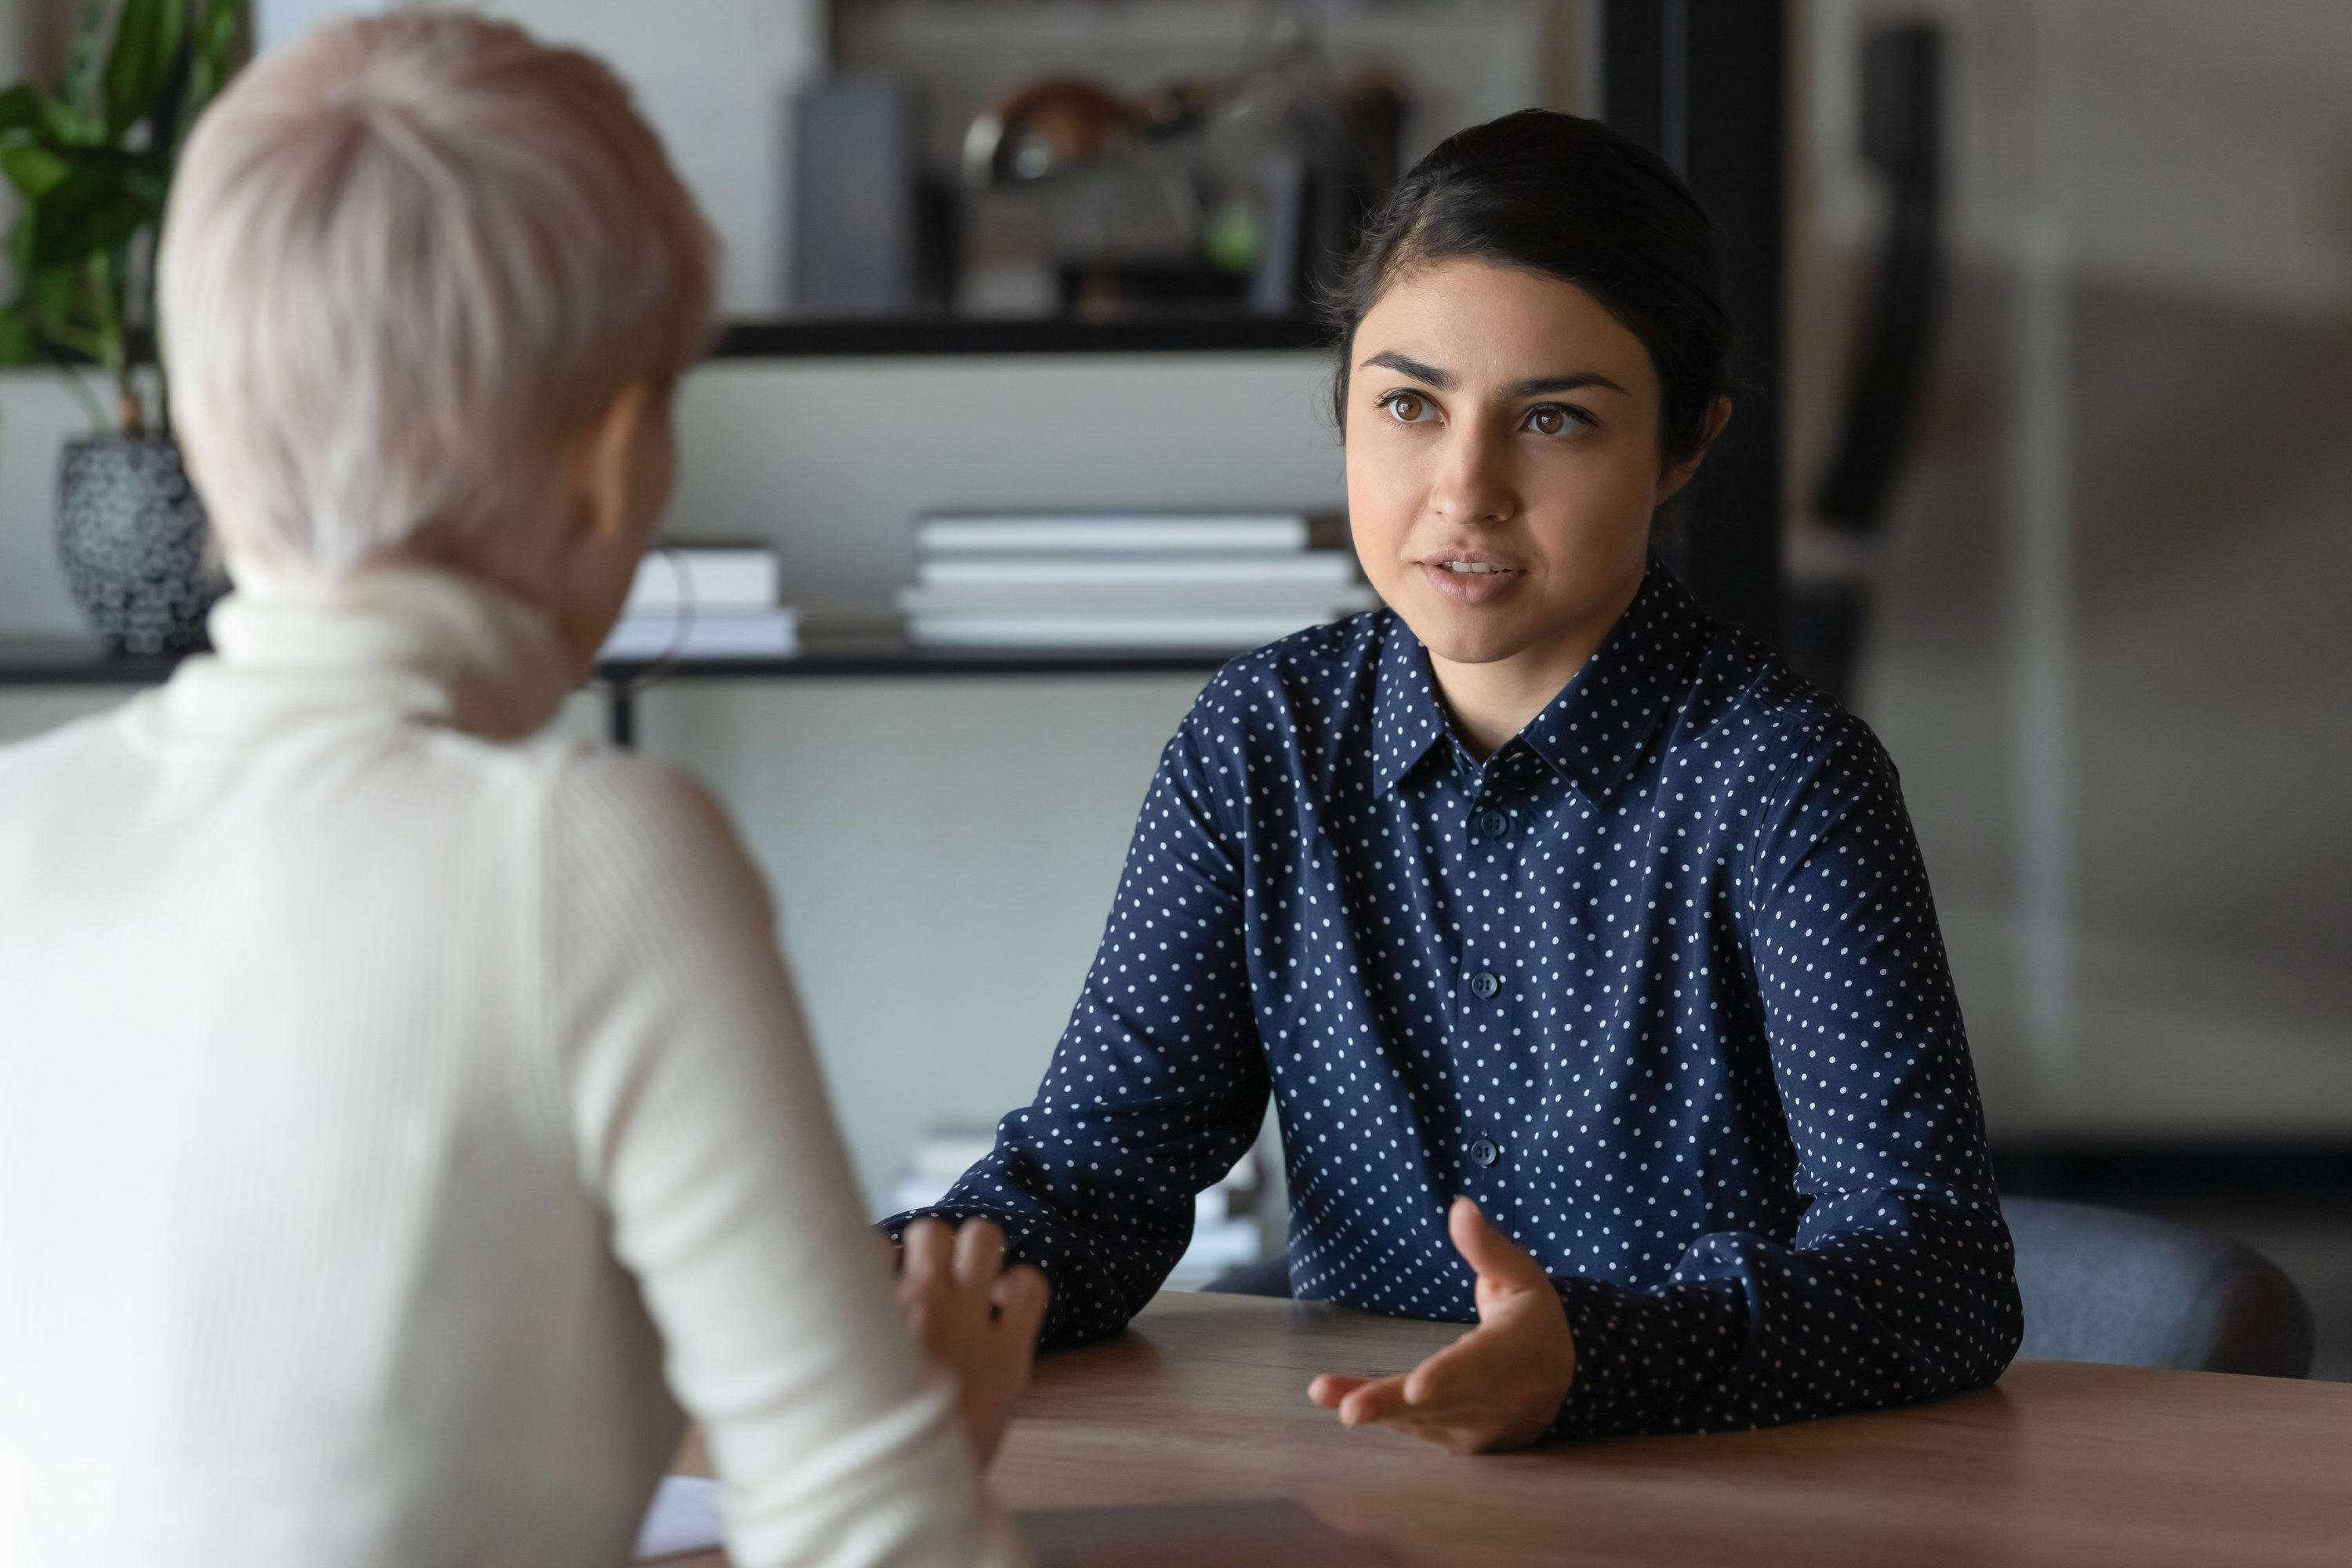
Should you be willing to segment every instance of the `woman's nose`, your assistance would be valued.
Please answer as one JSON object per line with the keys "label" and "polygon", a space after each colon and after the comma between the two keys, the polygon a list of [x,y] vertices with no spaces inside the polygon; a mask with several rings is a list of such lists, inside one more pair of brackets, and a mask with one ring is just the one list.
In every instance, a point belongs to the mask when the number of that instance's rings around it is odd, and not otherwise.
{"label": "woman's nose", "polygon": [[1468,527],[1504,521],[1516,511],[1516,498],[1508,469],[1508,442],[1480,427],[1457,428],[1437,453],[1438,470],[1431,486],[1429,509],[1448,522]]}

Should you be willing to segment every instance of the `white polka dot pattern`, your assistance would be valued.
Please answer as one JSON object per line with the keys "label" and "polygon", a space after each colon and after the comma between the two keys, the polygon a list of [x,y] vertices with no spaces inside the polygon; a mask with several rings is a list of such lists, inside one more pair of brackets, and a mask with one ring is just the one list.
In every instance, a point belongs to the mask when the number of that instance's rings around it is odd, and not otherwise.
{"label": "white polka dot pattern", "polygon": [[1600,653],[1520,735],[1481,764],[1454,739],[1416,638],[1387,611],[1297,635],[1226,665],[1171,742],[1141,816],[1099,954],[1034,1104],[1003,1119],[997,1146],[933,1212],[992,1215],[1055,1283],[1048,1344],[1106,1338],[1146,1301],[1189,1240],[1194,1197],[1251,1143],[1272,1089],[1286,1151],[1294,1290],[1391,1315],[1471,1321],[1473,1280],[1445,1239],[1445,1204],[1466,1193],[1554,1275],[1579,1344],[1580,1372],[1554,1436],[1738,1428],[1909,1402],[1990,1382],[2014,1354],[2021,1321],[1969,1060],[1930,896],[1893,768],[1867,728],[1810,689],[1753,638],[1709,622],[1676,582],[1655,570]]}

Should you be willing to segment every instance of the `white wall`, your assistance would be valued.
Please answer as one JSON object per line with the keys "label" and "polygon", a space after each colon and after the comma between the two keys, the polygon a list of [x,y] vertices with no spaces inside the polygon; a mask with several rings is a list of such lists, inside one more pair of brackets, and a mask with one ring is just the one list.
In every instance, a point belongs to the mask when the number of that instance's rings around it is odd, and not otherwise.
{"label": "white wall", "polygon": [[[1195,677],[979,680],[878,679],[670,688],[643,702],[646,750],[699,773],[726,799],[783,906],[784,934],[862,1181],[877,1202],[919,1130],[936,1121],[989,1121],[1032,1093],[1097,942],[1133,819],[1160,750],[1199,688]],[[1336,504],[1338,456],[1315,404],[1322,366],[1318,355],[1272,353],[1023,360],[820,361],[710,365],[688,380],[680,407],[684,478],[671,519],[680,531],[766,534],[782,546],[791,594],[805,605],[880,607],[908,569],[907,521],[919,509],[952,504]],[[0,374],[0,637],[77,630],[48,540],[56,442],[79,424],[73,402],[48,375]],[[108,704],[106,695],[0,692],[0,739],[16,738]],[[565,719],[569,729],[596,733],[600,710],[583,697]]]}
{"label": "white wall", "polygon": [[[1192,677],[957,680],[865,679],[660,691],[645,704],[646,749],[696,769],[729,801],[784,904],[785,932],[862,1178],[877,1198],[917,1132],[930,1122],[990,1121],[1032,1093],[1097,941],[1129,833],[1159,752],[1201,683]],[[910,518],[922,510],[957,505],[1336,505],[1342,495],[1337,449],[1320,414],[1321,355],[1270,353],[1036,359],[862,360],[715,363],[690,378],[680,407],[684,474],[671,524],[683,533],[769,536],[782,548],[789,597],[833,614],[887,612],[890,589],[911,577]]]}
{"label": "white wall", "polygon": [[1158,756],[1200,685],[1193,677],[993,680],[887,679],[675,689],[646,704],[646,749],[694,768],[725,797],[782,904],[783,933],[860,1177],[877,1205],[898,1164],[927,1125],[990,1123],[1033,1093],[1095,951],[1133,821]]}

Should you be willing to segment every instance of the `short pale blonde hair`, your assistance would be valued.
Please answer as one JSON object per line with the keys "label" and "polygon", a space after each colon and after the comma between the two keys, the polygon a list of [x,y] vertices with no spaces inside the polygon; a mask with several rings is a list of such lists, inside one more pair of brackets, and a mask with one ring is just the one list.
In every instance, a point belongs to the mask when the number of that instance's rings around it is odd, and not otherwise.
{"label": "short pale blonde hair", "polygon": [[376,559],[410,554],[463,558],[498,521],[541,504],[563,447],[632,382],[651,380],[662,395],[708,346],[717,242],[614,73],[584,53],[544,47],[518,27],[457,12],[413,11],[329,24],[245,71],[205,115],[190,138],[171,195],[158,265],[161,336],[177,426],[225,544],[271,567],[332,578]]}

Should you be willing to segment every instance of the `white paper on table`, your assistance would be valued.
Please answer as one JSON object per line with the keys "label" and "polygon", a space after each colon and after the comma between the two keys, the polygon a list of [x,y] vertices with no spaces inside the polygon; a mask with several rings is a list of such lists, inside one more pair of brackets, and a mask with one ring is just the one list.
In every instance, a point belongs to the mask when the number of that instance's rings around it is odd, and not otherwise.
{"label": "white paper on table", "polygon": [[716,1549],[722,1543],[717,1498],[718,1482],[708,1479],[673,1475],[663,1478],[643,1522],[634,1553],[640,1562]]}

